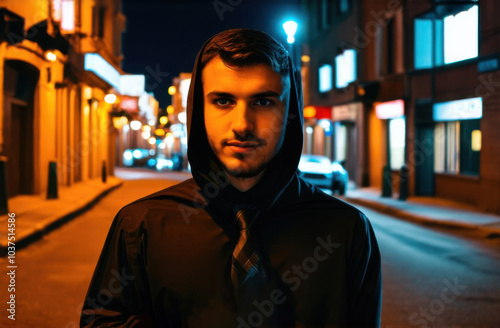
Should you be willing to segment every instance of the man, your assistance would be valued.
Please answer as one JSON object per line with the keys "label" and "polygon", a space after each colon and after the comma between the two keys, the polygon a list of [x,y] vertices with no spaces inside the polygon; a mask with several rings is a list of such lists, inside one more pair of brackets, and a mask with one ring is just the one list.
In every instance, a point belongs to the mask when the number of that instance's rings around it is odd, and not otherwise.
{"label": "man", "polygon": [[248,29],[237,29],[219,33],[205,44],[198,55],[193,72],[187,107],[189,140],[188,155],[194,178],[146,197],[124,207],[115,218],[91,283],[82,311],[81,327],[304,327],[375,326],[380,325],[381,293],[380,257],[374,234],[366,217],[353,207],[324,193],[298,178],[296,172],[302,148],[302,112],[300,83],[295,77],[293,65],[284,47],[265,33]]}

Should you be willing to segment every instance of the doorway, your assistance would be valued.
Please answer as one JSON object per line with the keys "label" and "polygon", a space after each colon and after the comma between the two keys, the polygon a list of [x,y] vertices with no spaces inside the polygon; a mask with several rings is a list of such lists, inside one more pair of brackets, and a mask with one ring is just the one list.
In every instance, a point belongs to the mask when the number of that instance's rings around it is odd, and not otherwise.
{"label": "doorway", "polygon": [[434,196],[435,192],[434,183],[434,124],[420,124],[416,126],[415,147],[415,155],[413,159],[415,162],[415,172],[416,176],[415,187],[415,194],[421,196]]}
{"label": "doorway", "polygon": [[12,197],[21,194],[33,194],[35,185],[34,178],[34,96],[39,77],[39,72],[37,68],[32,65],[22,61],[14,60],[6,60],[4,67],[4,122],[3,131],[5,143],[3,155],[7,157],[6,170],[7,196]]}
{"label": "doorway", "polygon": [[34,185],[33,180],[34,176],[33,153],[33,119],[32,106],[25,104],[17,104],[11,101],[10,110],[10,125],[8,129],[8,143],[6,151],[8,160],[6,167],[7,183],[7,192],[9,198],[20,194],[32,194]]}

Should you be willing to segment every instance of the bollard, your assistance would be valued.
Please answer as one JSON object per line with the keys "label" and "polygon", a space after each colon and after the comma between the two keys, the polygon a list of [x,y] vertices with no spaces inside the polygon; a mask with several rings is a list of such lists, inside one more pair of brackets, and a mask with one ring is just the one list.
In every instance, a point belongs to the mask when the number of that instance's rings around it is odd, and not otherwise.
{"label": "bollard", "polygon": [[54,161],[50,162],[49,163],[48,182],[47,191],[47,199],[57,199],[58,197],[58,190],[57,169],[57,163]]}
{"label": "bollard", "polygon": [[388,164],[383,168],[382,183],[382,197],[392,197],[392,176],[391,169],[389,164]]}
{"label": "bollard", "polygon": [[105,183],[107,182],[107,176],[106,161],[103,161],[102,166],[102,182]]}
{"label": "bollard", "polygon": [[400,178],[400,187],[399,200],[405,201],[408,198],[409,194],[409,180],[408,182],[409,176],[409,171],[408,166],[404,165],[401,167]]}
{"label": "bollard", "polygon": [[8,213],[8,201],[7,191],[6,170],[6,161],[7,161],[6,157],[1,156],[3,157],[0,157],[0,215],[3,215]]}

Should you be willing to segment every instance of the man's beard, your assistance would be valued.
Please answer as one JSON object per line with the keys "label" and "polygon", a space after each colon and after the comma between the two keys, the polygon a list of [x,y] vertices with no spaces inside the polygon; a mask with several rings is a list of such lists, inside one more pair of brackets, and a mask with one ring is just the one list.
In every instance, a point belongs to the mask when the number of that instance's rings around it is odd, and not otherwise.
{"label": "man's beard", "polygon": [[[221,161],[224,168],[227,173],[231,176],[237,178],[252,178],[257,176],[265,170],[269,164],[270,160],[259,163],[257,161],[257,165],[253,167],[249,167],[243,168],[247,165],[243,164],[235,169],[230,169],[226,164]],[[247,133],[243,135],[234,134],[236,135],[231,139],[234,139],[242,142],[249,141],[257,141],[260,145],[265,146],[267,145],[267,140],[260,138],[251,133]],[[243,162],[250,162],[254,160],[254,155],[245,154],[241,154],[235,153],[234,156],[239,160]],[[223,147],[227,146],[228,140],[229,139],[225,139],[221,141],[222,148]]]}
{"label": "man's beard", "polygon": [[[235,169],[231,169],[227,167],[223,162],[222,164],[223,166],[225,171],[231,176],[237,178],[252,178],[257,176],[265,170],[269,165],[270,161],[266,161],[261,163],[254,167],[249,167],[245,168],[241,167],[246,165],[241,165],[241,166]],[[236,156],[239,157],[244,157],[242,156]]]}

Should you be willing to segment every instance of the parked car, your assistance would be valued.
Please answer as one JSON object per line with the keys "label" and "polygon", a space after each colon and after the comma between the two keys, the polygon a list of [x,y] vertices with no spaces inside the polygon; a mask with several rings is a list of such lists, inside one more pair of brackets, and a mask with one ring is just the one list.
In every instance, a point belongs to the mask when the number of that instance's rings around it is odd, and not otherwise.
{"label": "parked car", "polygon": [[170,170],[178,171],[182,171],[184,168],[184,158],[181,153],[175,153],[170,157],[168,158],[163,155],[159,155],[157,159],[156,169],[159,171],[165,170],[172,171]]}
{"label": "parked car", "polygon": [[339,162],[335,161],[332,163],[328,157],[315,155],[307,155],[303,154],[301,157],[298,168],[299,176],[305,180],[319,187],[327,188],[331,189],[334,194],[337,190],[340,195],[344,195],[347,189],[348,183],[348,176],[347,172]]}
{"label": "parked car", "polygon": [[138,149],[128,149],[124,151],[123,156],[123,162],[124,166],[129,167],[145,167],[152,168],[156,166],[156,158],[153,150],[137,148]]}

